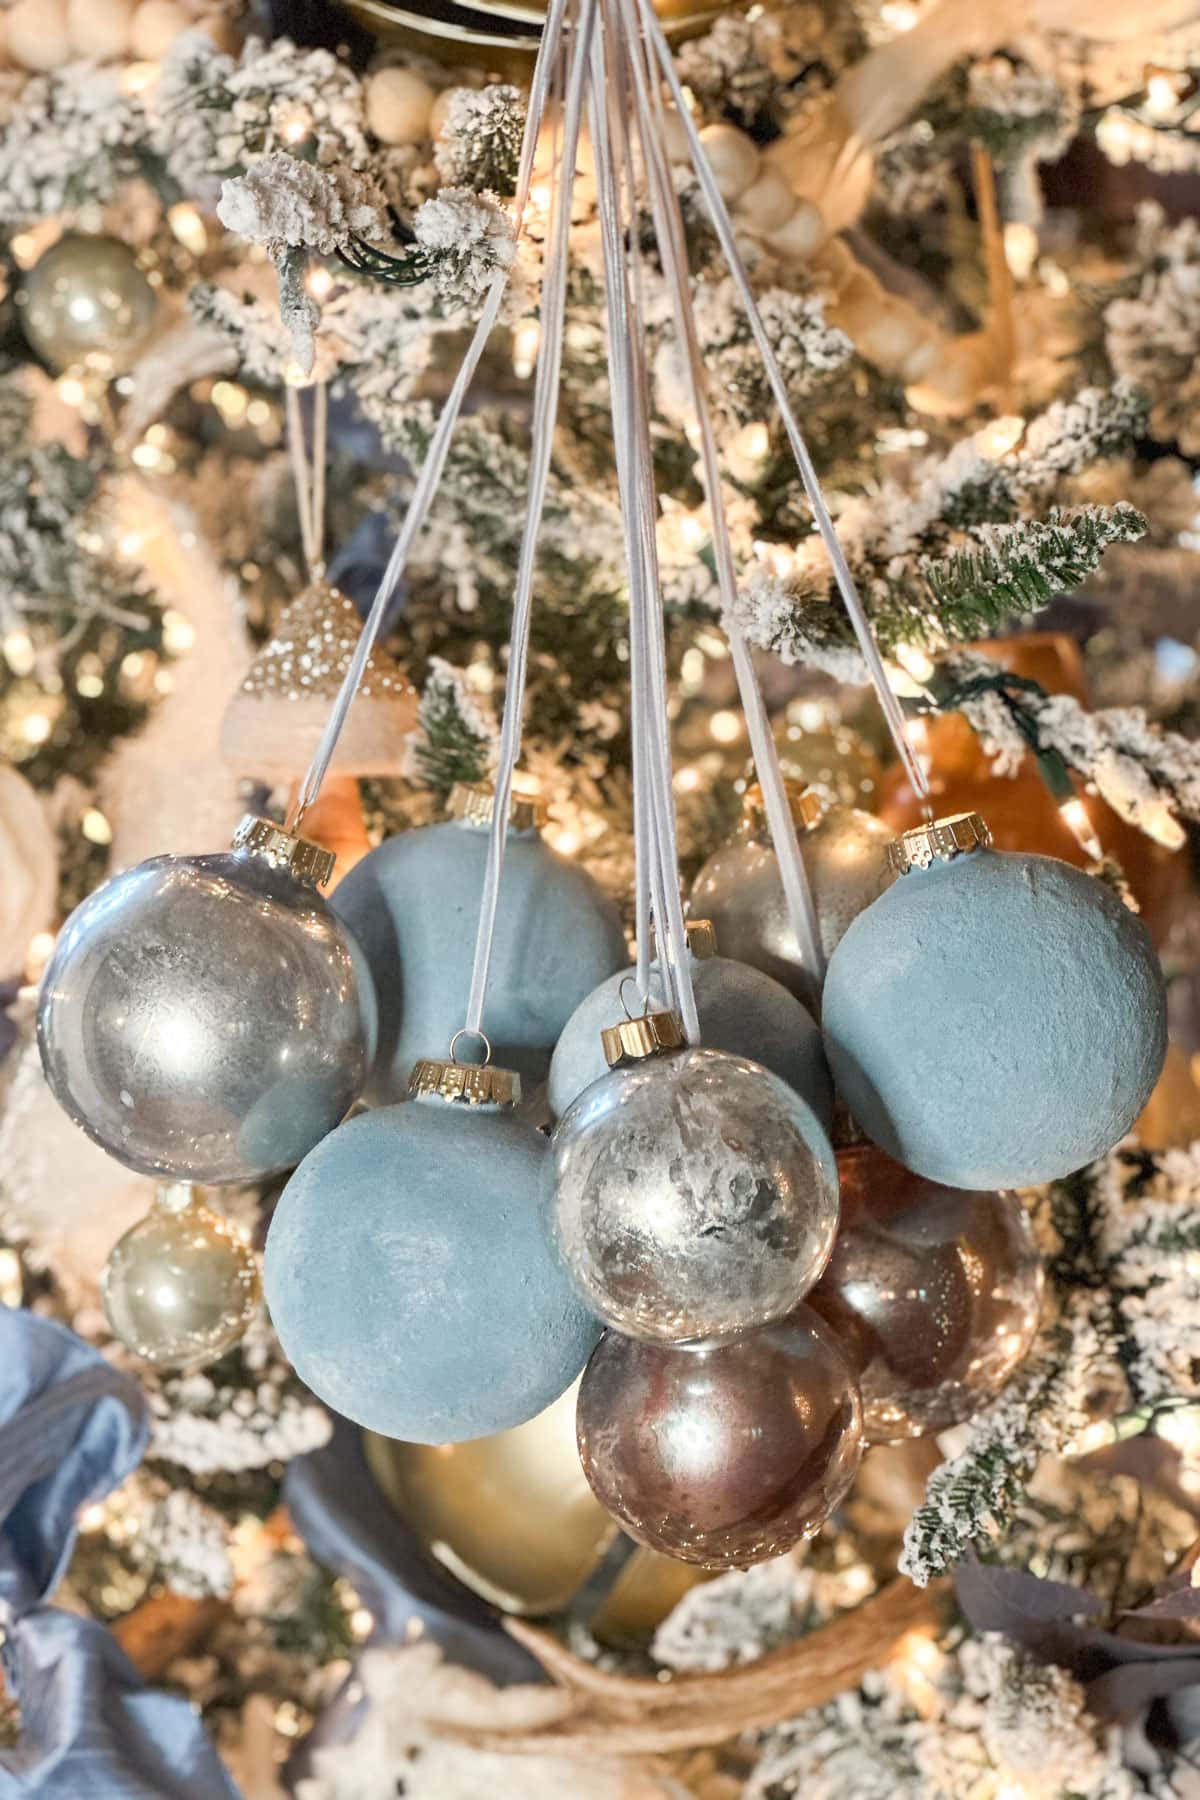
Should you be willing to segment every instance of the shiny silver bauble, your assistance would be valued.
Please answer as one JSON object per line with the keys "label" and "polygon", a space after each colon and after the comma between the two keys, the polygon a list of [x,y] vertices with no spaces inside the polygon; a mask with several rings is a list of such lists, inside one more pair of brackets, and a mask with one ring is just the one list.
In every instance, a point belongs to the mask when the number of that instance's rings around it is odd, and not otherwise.
{"label": "shiny silver bauble", "polygon": [[590,1309],[626,1336],[663,1342],[723,1336],[782,1317],[793,1309],[817,1280],[830,1254],[838,1216],[837,1166],[827,1138],[809,1106],[786,1084],[757,1063],[712,1049],[689,1048],[614,1070],[585,1090],[556,1127],[547,1174],[548,1217],[563,1260]]}
{"label": "shiny silver bauble", "polygon": [[67,234],[45,251],[25,277],[19,298],[24,334],[33,349],[54,372],[82,366],[107,378],[128,370],[146,341],[158,314],[158,300],[130,245],[114,237]]}
{"label": "shiny silver bauble", "polygon": [[[819,1007],[820,981],[816,972],[807,966],[791,924],[775,850],[758,812],[751,808],[729,842],[716,851],[703,866],[693,888],[689,905],[693,915],[711,920],[723,954],[756,967],[780,982],[812,1010]],[[799,843],[818,915],[823,952],[828,959],[855,918],[896,879],[885,854],[895,834],[875,816],[846,806],[833,806],[811,827],[799,826]]]}
{"label": "shiny silver bauble", "polygon": [[236,850],[216,855],[155,858],[113,878],[70,915],[44,977],[38,1016],[39,1042],[48,1083],[71,1118],[116,1159],[142,1173],[201,1184],[248,1182],[297,1164],[344,1116],[360,1091],[375,1043],[375,998],[357,946],[313,886],[259,854]]}
{"label": "shiny silver bauble", "polygon": [[206,1206],[191,1187],[176,1185],[163,1189],[150,1213],[123,1235],[109,1255],[101,1284],[106,1315],[114,1334],[132,1352],[157,1367],[184,1370],[197,1369],[218,1359],[237,1343],[254,1317],[261,1296],[257,1256],[232,1225]]}

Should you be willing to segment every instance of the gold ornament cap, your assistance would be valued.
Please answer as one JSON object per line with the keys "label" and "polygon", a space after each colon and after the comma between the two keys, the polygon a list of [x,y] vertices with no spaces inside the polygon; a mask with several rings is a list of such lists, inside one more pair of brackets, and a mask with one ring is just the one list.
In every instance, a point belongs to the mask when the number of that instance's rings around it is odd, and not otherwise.
{"label": "gold ornament cap", "polygon": [[991,845],[991,833],[980,814],[968,812],[944,817],[906,831],[897,839],[888,845],[886,853],[889,866],[900,875],[929,868],[934,861],[950,861],[961,855],[967,855]]}
{"label": "gold ornament cap", "polygon": [[601,1030],[601,1041],[606,1061],[612,1069],[625,1063],[641,1061],[658,1054],[682,1048],[685,1042],[681,1019],[674,1010],[663,1010],[623,1019],[614,1026]]}
{"label": "gold ornament cap", "polygon": [[469,1106],[489,1105],[510,1109],[519,1105],[522,1090],[519,1073],[485,1063],[476,1065],[460,1063],[451,1059],[422,1059],[415,1064],[409,1079],[408,1090],[410,1098],[421,1096],[439,1097],[448,1103]]}
{"label": "gold ornament cap", "polygon": [[[810,830],[822,821],[828,809],[828,800],[819,789],[785,780],[784,787],[793,824],[799,829]],[[743,818],[760,831],[768,826],[767,810],[761,787],[756,781],[747,788],[743,798]]]}
{"label": "gold ornament cap", "polygon": [[[717,944],[715,926],[709,919],[685,919],[685,930],[688,949],[694,959],[700,961],[709,960],[717,955]],[[656,962],[659,957],[658,934],[656,928],[652,928],[651,945],[651,959]]]}
{"label": "gold ornament cap", "polygon": [[233,833],[232,848],[260,857],[276,869],[288,869],[300,882],[323,887],[332,875],[336,859],[335,854],[310,840],[295,835],[270,820],[246,814]]}
{"label": "gold ornament cap", "polygon": [[[459,783],[452,786],[446,807],[451,817],[478,825],[490,825],[494,816],[495,802],[494,789],[490,783]],[[519,831],[539,829],[546,823],[549,813],[546,803],[537,797],[514,792],[510,796],[509,817],[510,828]]]}

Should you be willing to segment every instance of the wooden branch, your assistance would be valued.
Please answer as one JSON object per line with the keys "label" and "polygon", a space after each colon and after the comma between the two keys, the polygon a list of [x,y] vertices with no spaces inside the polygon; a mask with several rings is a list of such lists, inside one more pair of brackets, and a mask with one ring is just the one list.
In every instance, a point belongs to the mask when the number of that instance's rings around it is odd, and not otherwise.
{"label": "wooden branch", "polygon": [[520,1620],[508,1619],[505,1626],[559,1684],[571,1703],[560,1717],[533,1732],[524,1727],[473,1730],[446,1724],[440,1729],[478,1747],[495,1751],[588,1756],[643,1756],[669,1753],[718,1744],[744,1731],[766,1727],[828,1701],[892,1659],[909,1634],[931,1635],[940,1629],[949,1583],[944,1581],[921,1591],[906,1580],[896,1580],[855,1610],[749,1664],[717,1672],[678,1675],[668,1682],[608,1675],[573,1655],[556,1638]]}

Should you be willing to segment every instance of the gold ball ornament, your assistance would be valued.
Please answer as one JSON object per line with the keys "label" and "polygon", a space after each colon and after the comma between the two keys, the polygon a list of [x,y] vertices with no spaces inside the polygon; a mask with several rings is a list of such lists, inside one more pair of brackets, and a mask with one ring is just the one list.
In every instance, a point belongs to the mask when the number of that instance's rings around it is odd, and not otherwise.
{"label": "gold ball ornament", "polygon": [[116,237],[71,233],[63,237],[45,251],[26,276],[18,298],[24,332],[31,347],[56,372],[81,366],[109,379],[130,367],[154,327],[159,302],[131,247]]}
{"label": "gold ball ornament", "polygon": [[[692,890],[689,911],[712,921],[725,954],[770,974],[812,1010],[819,1008],[820,982],[816,971],[808,967],[792,930],[776,853],[768,832],[760,790],[753,786],[746,794],[742,818],[731,839],[704,864]],[[788,793],[818,916],[824,956],[830,957],[852,923],[895,879],[885,853],[895,834],[876,817],[857,808],[829,804],[815,788],[799,791],[789,782]]]}
{"label": "gold ball ornament", "polygon": [[129,48],[133,13],[133,0],[68,0],[67,25],[73,51],[81,58],[108,61],[122,57]]}
{"label": "gold ball ornament", "polygon": [[[310,762],[358,642],[362,622],[352,601],[324,579],[311,583],[283,612],[272,637],[259,653],[226,711],[220,732],[223,761],[240,774],[281,780],[302,775]],[[331,774],[386,777],[400,772],[404,741],[416,723],[417,696],[402,669],[386,651],[377,645],[368,661],[331,765]]]}
{"label": "gold ball ornament", "polygon": [[869,742],[857,731],[834,716],[818,701],[799,699],[791,702],[775,725],[774,734],[784,778],[799,789],[816,788],[826,801],[871,812],[877,811],[883,772],[882,762]]}
{"label": "gold ball ornament", "polygon": [[201,22],[192,20],[184,8],[172,0],[144,0],[134,14],[131,29],[131,49],[136,59],[157,62],[165,55],[175,38],[185,31],[194,28]]}
{"label": "gold ball ornament", "polygon": [[102,1278],[103,1307],[112,1331],[128,1349],[156,1367],[189,1371],[216,1361],[237,1343],[251,1322],[261,1298],[258,1258],[232,1225],[204,1204],[194,1188],[183,1183],[161,1187],[151,1212],[122,1236],[110,1253]]}
{"label": "gold ball ornament", "polygon": [[45,73],[59,67],[70,59],[72,46],[68,26],[66,0],[18,0],[5,16],[8,50],[12,60],[21,67],[35,73]]}
{"label": "gold ball ornament", "polygon": [[381,143],[393,146],[416,145],[432,137],[432,113],[435,97],[433,88],[417,73],[401,66],[389,66],[373,72],[368,78],[365,89],[365,100],[368,126]]}
{"label": "gold ball ornament", "polygon": [[[364,1432],[366,1461],[383,1495],[429,1556],[480,1597],[510,1614],[537,1617],[567,1611],[592,1577],[617,1536],[617,1526],[592,1493],[580,1464],[576,1443],[577,1381],[541,1415],[513,1430],[458,1444],[420,1445]],[[643,1642],[703,1573],[639,1547],[625,1564],[587,1626],[605,1642]]]}

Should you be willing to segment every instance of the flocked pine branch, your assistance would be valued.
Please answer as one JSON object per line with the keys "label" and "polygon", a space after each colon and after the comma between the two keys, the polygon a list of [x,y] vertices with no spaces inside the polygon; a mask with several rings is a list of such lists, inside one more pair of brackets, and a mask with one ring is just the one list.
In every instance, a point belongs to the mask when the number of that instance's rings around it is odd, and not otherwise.
{"label": "flocked pine branch", "polygon": [[[858,583],[884,654],[906,644],[938,645],[987,635],[1013,617],[1035,613],[1056,596],[1074,589],[1098,567],[1105,549],[1112,543],[1135,541],[1145,530],[1145,518],[1128,504],[1093,506],[1009,525],[974,524],[963,535],[961,546],[942,555],[896,556],[881,573]],[[868,679],[841,603],[822,586],[818,593],[761,565],[751,571],[738,593],[734,617],[749,641],[789,662],[811,663],[846,681]]]}
{"label": "flocked pine branch", "polygon": [[1182,842],[1179,819],[1200,820],[1200,743],[1156,726],[1141,708],[1124,707],[1089,712],[1069,695],[1047,695],[1036,684],[1002,670],[982,656],[960,653],[944,657],[931,686],[940,708],[962,711],[1002,769],[1015,767],[1027,750],[1056,758],[1097,789],[1122,818],[1166,842]]}
{"label": "flocked pine branch", "polygon": [[1009,618],[1038,611],[1052,599],[1081,585],[1098,567],[1105,548],[1114,543],[1136,541],[1147,529],[1146,519],[1133,507],[1125,503],[1111,507],[1086,507],[1070,513],[1054,510],[1048,519],[977,527],[971,544],[939,560],[926,560],[919,566],[937,608],[933,629],[950,638],[961,638],[996,628]]}
{"label": "flocked pine branch", "polygon": [[922,1587],[1009,1526],[1041,1456],[1068,1454],[1088,1420],[1085,1402],[1097,1375],[1108,1359],[1103,1311],[1088,1292],[1075,1294],[1058,1322],[1047,1332],[1003,1393],[972,1420],[965,1449],[935,1470],[928,1483],[926,1497],[914,1513],[905,1534],[899,1568]]}

